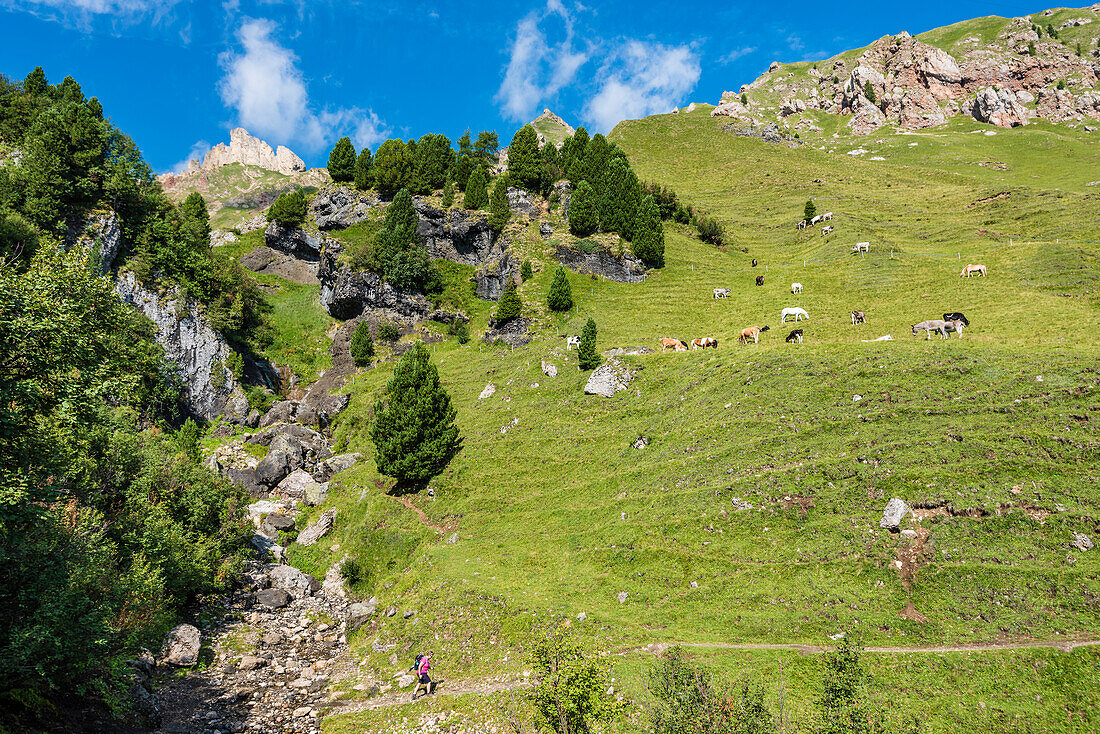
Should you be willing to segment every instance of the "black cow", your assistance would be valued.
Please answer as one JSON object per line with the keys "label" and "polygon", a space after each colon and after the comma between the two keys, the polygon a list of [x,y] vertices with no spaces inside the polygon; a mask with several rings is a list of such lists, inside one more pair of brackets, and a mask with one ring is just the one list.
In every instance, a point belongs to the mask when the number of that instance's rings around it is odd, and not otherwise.
{"label": "black cow", "polygon": [[944,313],[943,316],[944,321],[961,321],[967,328],[970,324],[969,320],[966,318],[964,314],[957,312],[950,313]]}
{"label": "black cow", "polygon": [[763,286],[764,284],[764,278],[763,274],[758,276],[757,275],[755,281],[757,286]]}
{"label": "black cow", "polygon": [[785,342],[789,343],[794,342],[801,344],[803,341],[803,329],[796,329],[791,331],[789,335],[786,337]]}
{"label": "black cow", "polygon": [[752,267],[757,267],[757,261],[754,257],[752,260]]}

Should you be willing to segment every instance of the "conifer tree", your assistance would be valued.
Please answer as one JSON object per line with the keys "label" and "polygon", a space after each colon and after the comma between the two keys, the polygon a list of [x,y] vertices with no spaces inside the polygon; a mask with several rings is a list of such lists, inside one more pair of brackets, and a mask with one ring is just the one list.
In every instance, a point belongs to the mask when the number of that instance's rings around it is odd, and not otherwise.
{"label": "conifer tree", "polygon": [[487,178],[483,167],[478,165],[468,179],[464,197],[464,206],[468,209],[483,209],[488,205]]}
{"label": "conifer tree", "polygon": [[580,237],[586,237],[592,234],[597,230],[599,221],[594,192],[590,184],[586,180],[581,180],[572,194],[568,211],[568,216],[570,231],[573,235]]}
{"label": "conifer tree", "polygon": [[564,142],[562,149],[562,166],[566,178],[575,183],[579,182],[583,178],[582,169],[586,148],[589,142],[589,135],[584,127],[579,127],[573,135]]}
{"label": "conifer tree", "polygon": [[450,208],[454,202],[454,183],[449,174],[443,186],[442,197],[442,205],[446,208]]}
{"label": "conifer tree", "polygon": [[510,181],[510,176],[501,176],[495,183],[489,204],[490,213],[489,222],[490,227],[497,233],[501,232],[511,217],[511,210],[508,202],[507,191]]}
{"label": "conifer tree", "polygon": [[371,336],[369,327],[366,321],[360,321],[356,328],[350,341],[349,349],[352,359],[356,366],[364,366],[369,364],[374,355],[374,344]]}
{"label": "conifer tree", "polygon": [[354,173],[354,184],[357,189],[362,191],[371,188],[372,182],[371,171],[373,162],[372,153],[368,147],[364,147],[360,152],[357,158]]}
{"label": "conifer tree", "polygon": [[647,265],[651,267],[662,267],[664,263],[664,252],[665,246],[663,229],[658,208],[652,197],[647,195],[639,206],[636,220],[633,228],[634,234],[632,245],[634,254]]}
{"label": "conifer tree", "polygon": [[557,312],[562,312],[570,310],[573,306],[573,303],[570,284],[563,266],[559,266],[552,281],[547,297],[547,304],[550,309]]}
{"label": "conifer tree", "polygon": [[812,200],[808,200],[805,204],[804,209],[804,219],[808,222],[813,219],[816,213],[816,206]]}
{"label": "conifer tree", "polygon": [[490,166],[498,161],[499,149],[499,137],[495,131],[480,131],[474,144],[475,162],[486,166]]}
{"label": "conifer tree", "polygon": [[513,280],[506,287],[500,299],[495,315],[498,324],[502,324],[520,316],[522,312],[522,302],[519,296],[517,288]]}
{"label": "conifer tree", "polygon": [[607,166],[611,155],[611,149],[603,135],[598,133],[586,144],[583,158],[580,162],[578,174],[580,179],[588,181],[598,195],[602,192],[605,179]]}
{"label": "conifer tree", "polygon": [[444,135],[430,133],[423,136],[416,142],[414,158],[415,158],[414,189],[417,194],[428,194],[444,185],[447,172],[455,160],[455,154],[451,146],[450,140]]}
{"label": "conifer tree", "polygon": [[356,154],[349,137],[345,136],[339,139],[330,153],[328,161],[328,172],[333,181],[340,183],[353,181],[355,172]]}
{"label": "conifer tree", "polygon": [[397,479],[399,487],[424,482],[441,473],[459,448],[459,432],[455,423],[456,411],[447,392],[440,383],[437,368],[431,363],[429,351],[420,342],[406,352],[395,368],[384,395],[374,406],[375,417],[370,436],[375,446],[375,461],[380,472]]}
{"label": "conifer tree", "polygon": [[458,151],[452,173],[453,179],[459,190],[465,191],[469,178],[475,167],[474,150],[471,141],[470,132],[468,128],[458,140]]}
{"label": "conifer tree", "polygon": [[407,143],[398,139],[392,139],[383,142],[376,151],[372,165],[372,175],[373,183],[383,197],[391,197],[404,188],[408,188],[412,182],[414,171],[414,157]]}
{"label": "conifer tree", "polygon": [[210,229],[209,215],[205,201],[201,194],[196,191],[188,195],[180,205],[181,223],[181,232],[188,240],[191,245],[205,249],[210,246]]}
{"label": "conifer tree", "polygon": [[304,196],[299,189],[281,195],[269,209],[267,213],[267,220],[276,222],[288,227],[295,227],[300,225],[304,222],[307,215],[307,204]]}
{"label": "conifer tree", "polygon": [[870,80],[866,80],[864,87],[864,95],[867,99],[867,100],[873,104],[876,102],[876,97],[875,92]]}
{"label": "conifer tree", "polygon": [[641,197],[641,188],[637,178],[624,155],[614,155],[608,162],[603,180],[602,188],[596,190],[600,215],[600,227],[601,231],[618,232],[627,240],[633,240],[633,227]]}
{"label": "conifer tree", "polygon": [[593,319],[589,318],[581,334],[581,340],[578,351],[578,360],[579,368],[583,370],[595,369],[600,363],[600,357],[596,350],[596,342],[597,330],[596,325]]}
{"label": "conifer tree", "polygon": [[541,158],[538,146],[538,136],[532,125],[528,124],[515,133],[508,150],[508,175],[513,185],[530,192],[538,192],[540,188]]}

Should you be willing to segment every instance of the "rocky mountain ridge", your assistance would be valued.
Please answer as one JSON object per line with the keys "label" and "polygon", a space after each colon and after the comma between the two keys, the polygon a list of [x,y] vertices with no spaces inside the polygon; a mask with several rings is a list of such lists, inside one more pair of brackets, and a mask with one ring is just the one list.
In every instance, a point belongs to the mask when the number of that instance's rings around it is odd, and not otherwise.
{"label": "rocky mountain ridge", "polygon": [[217,143],[206,153],[201,161],[197,158],[189,161],[187,170],[180,175],[191,175],[234,163],[255,166],[287,175],[308,170],[302,159],[287,147],[280,145],[274,150],[267,142],[251,135],[246,129],[238,127],[231,130],[229,144]]}
{"label": "rocky mountain ridge", "polygon": [[[1057,28],[1046,21],[1055,11],[1007,20],[993,41],[985,41],[978,35],[969,35],[950,45],[950,51],[904,32],[883,37],[858,52],[846,52],[823,62],[791,64],[772,63],[768,71],[736,92],[726,91],[711,115],[736,117],[752,123],[789,118],[788,125],[815,128],[813,112],[850,117],[845,126],[853,135],[866,135],[887,124],[910,130],[935,127],[960,114],[1000,127],[1024,126],[1035,117],[1057,122],[1100,119],[1100,50],[1096,47],[1100,28],[1100,4],[1076,11],[1058,11],[1073,16],[1059,21]],[[1076,33],[1076,39],[1062,36],[1066,28]],[[935,41],[935,30],[921,36]]]}

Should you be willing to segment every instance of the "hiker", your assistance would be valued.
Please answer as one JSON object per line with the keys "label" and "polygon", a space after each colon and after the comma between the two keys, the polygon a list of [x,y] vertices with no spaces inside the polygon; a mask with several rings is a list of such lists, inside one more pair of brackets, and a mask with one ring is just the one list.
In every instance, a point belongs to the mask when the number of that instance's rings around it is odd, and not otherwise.
{"label": "hiker", "polygon": [[415,701],[422,687],[427,695],[433,694],[433,683],[428,675],[428,671],[431,667],[432,652],[430,651],[425,655],[418,656],[415,665],[416,673],[418,680],[417,686],[413,693],[412,700]]}

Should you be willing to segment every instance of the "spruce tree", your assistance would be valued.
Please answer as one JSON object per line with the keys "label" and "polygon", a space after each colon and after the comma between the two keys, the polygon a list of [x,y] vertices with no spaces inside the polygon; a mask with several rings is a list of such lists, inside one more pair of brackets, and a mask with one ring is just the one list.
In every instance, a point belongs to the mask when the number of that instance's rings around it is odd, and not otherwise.
{"label": "spruce tree", "polygon": [[450,208],[454,202],[454,183],[449,174],[443,186],[442,197],[442,205],[446,208]]}
{"label": "spruce tree", "polygon": [[371,336],[369,327],[366,321],[360,321],[356,328],[350,341],[349,349],[352,359],[356,366],[364,366],[369,365],[374,355],[374,344]]}
{"label": "spruce tree", "polygon": [[469,178],[475,167],[474,150],[472,146],[470,132],[468,128],[458,140],[458,151],[455,164],[452,170],[452,175],[459,190],[465,191]]}
{"label": "spruce tree", "polygon": [[547,305],[552,311],[561,312],[568,311],[573,307],[573,303],[570,284],[563,266],[559,266],[552,281],[547,297]]}
{"label": "spruce tree", "polygon": [[392,197],[399,191],[410,186],[413,178],[414,170],[414,157],[406,142],[396,139],[391,139],[382,143],[375,153],[372,165],[372,173],[373,183],[383,197]]}
{"label": "spruce tree", "polygon": [[498,161],[499,149],[499,137],[495,131],[481,131],[478,135],[474,147],[475,161],[482,165],[490,166]]}
{"label": "spruce tree", "polygon": [[876,95],[873,87],[870,80],[866,80],[864,87],[864,95],[867,99],[867,100],[873,104],[876,102]]}
{"label": "spruce tree", "polygon": [[369,148],[364,147],[360,152],[357,158],[354,173],[354,184],[357,189],[363,191],[371,188],[372,184],[371,172],[373,161],[372,154]]}
{"label": "spruce tree", "polygon": [[527,281],[531,278],[533,274],[533,270],[531,262],[528,260],[523,260],[521,266],[521,278],[523,282]]}
{"label": "spruce tree", "polygon": [[747,107],[749,103],[748,98],[746,93],[742,93],[740,99],[740,101],[742,105]]}
{"label": "spruce tree", "polygon": [[468,179],[464,197],[464,206],[468,209],[484,209],[488,204],[487,181],[486,175],[483,167],[478,165]]}
{"label": "spruce tree", "polygon": [[355,172],[356,154],[349,137],[345,136],[339,139],[330,153],[328,161],[328,172],[333,181],[340,183],[353,181]]}
{"label": "spruce tree", "polygon": [[570,231],[573,235],[580,237],[586,237],[597,231],[599,220],[594,193],[591,185],[586,180],[581,180],[572,194],[569,205],[568,216]]}
{"label": "spruce tree", "polygon": [[267,213],[267,220],[279,223],[287,227],[297,227],[305,221],[307,214],[307,204],[304,196],[299,189],[281,195],[269,209]]}
{"label": "spruce tree", "polygon": [[808,200],[805,204],[804,209],[804,219],[808,222],[813,219],[816,213],[816,206],[812,200]]}
{"label": "spruce tree", "polygon": [[648,266],[653,267],[662,267],[664,263],[664,250],[665,246],[663,229],[658,208],[652,197],[647,195],[639,206],[636,220],[634,226],[634,237],[632,244],[634,254]]}
{"label": "spruce tree", "polygon": [[575,184],[583,178],[581,174],[586,148],[589,142],[589,136],[585,128],[581,127],[577,129],[573,136],[566,140],[562,148],[562,164],[565,177]]}
{"label": "spruce tree", "polygon": [[606,168],[602,188],[598,189],[598,204],[600,215],[600,230],[619,233],[627,240],[633,240],[633,227],[641,197],[641,188],[637,178],[623,155],[617,155],[610,158]]}
{"label": "spruce tree", "polygon": [[508,174],[513,186],[535,193],[540,191],[541,158],[538,146],[538,135],[531,125],[527,124],[514,134],[508,152]]}
{"label": "spruce tree", "polygon": [[600,357],[596,350],[596,342],[597,330],[596,325],[593,319],[589,318],[581,334],[581,340],[578,351],[578,360],[579,368],[583,370],[595,369],[600,363]]}
{"label": "spruce tree", "polygon": [[503,293],[500,299],[495,315],[498,324],[503,324],[511,320],[520,316],[522,312],[522,302],[518,294],[517,288],[514,281],[508,284]]}
{"label": "spruce tree", "polygon": [[196,191],[188,195],[180,205],[181,223],[181,232],[192,246],[204,249],[210,247],[210,226],[209,215],[205,201],[201,194]]}
{"label": "spruce tree", "polygon": [[490,227],[497,233],[501,232],[511,217],[511,213],[506,192],[510,182],[510,176],[501,176],[494,185],[489,204],[490,215],[489,220]]}
{"label": "spruce tree", "polygon": [[425,482],[442,472],[459,447],[459,431],[454,422],[456,413],[448,394],[441,384],[437,368],[431,363],[429,351],[419,342],[405,353],[395,368],[384,395],[374,406],[374,421],[370,436],[375,446],[375,461],[380,472],[397,479],[399,487]]}
{"label": "spruce tree", "polygon": [[585,146],[584,155],[578,166],[578,172],[579,178],[588,181],[598,196],[602,193],[608,163],[611,156],[611,149],[603,135],[598,133]]}
{"label": "spruce tree", "polygon": [[421,137],[417,142],[414,149],[415,153],[414,192],[421,194],[428,194],[444,185],[447,172],[455,160],[455,154],[451,146],[450,139],[443,135],[430,133]]}

